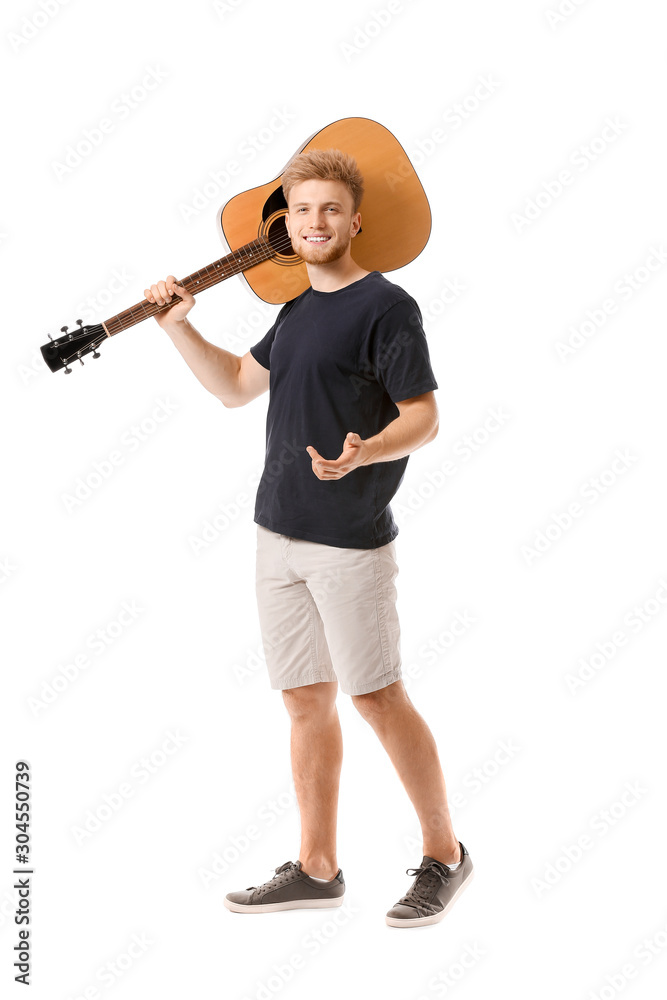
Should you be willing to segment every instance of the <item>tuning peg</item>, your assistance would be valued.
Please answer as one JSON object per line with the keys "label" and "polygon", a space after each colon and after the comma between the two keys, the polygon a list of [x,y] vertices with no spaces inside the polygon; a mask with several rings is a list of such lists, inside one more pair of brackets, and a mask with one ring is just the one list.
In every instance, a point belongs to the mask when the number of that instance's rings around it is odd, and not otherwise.
{"label": "tuning peg", "polygon": [[99,358],[100,354],[95,350],[92,355],[93,358]]}
{"label": "tuning peg", "polygon": [[82,319],[77,319],[76,322],[81,328],[83,324],[82,322]]}
{"label": "tuning peg", "polygon": [[77,360],[79,360],[81,365],[84,366],[84,364],[83,360],[79,357],[79,359]]}
{"label": "tuning peg", "polygon": [[61,332],[66,333],[67,333],[68,329],[68,328],[66,325],[61,328]]}
{"label": "tuning peg", "polygon": [[72,370],[68,367],[64,367],[66,368],[64,370],[65,374],[70,374]]}
{"label": "tuning peg", "polygon": [[54,340],[54,339],[51,334],[48,334],[49,339],[52,341]]}

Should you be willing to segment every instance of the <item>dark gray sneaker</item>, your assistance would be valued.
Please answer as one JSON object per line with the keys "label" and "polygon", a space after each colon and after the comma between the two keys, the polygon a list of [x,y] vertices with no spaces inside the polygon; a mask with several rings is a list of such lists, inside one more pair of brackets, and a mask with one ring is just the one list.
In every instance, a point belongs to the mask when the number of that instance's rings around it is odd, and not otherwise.
{"label": "dark gray sneaker", "polygon": [[406,873],[416,875],[413,884],[406,894],[386,913],[386,924],[397,927],[411,927],[437,923],[442,919],[473,878],[473,866],[469,855],[463,844],[459,842],[461,850],[461,861],[457,869],[452,870],[445,864],[429,856],[424,856],[420,867],[416,869],[408,869]]}
{"label": "dark gray sneaker", "polygon": [[319,908],[340,906],[343,901],[345,886],[342,870],[339,869],[335,877],[330,881],[325,883],[316,881],[302,871],[301,861],[294,862],[288,861],[275,870],[275,875],[267,882],[262,885],[228,893],[223,901],[227,908],[236,912],[267,912],[297,908]]}

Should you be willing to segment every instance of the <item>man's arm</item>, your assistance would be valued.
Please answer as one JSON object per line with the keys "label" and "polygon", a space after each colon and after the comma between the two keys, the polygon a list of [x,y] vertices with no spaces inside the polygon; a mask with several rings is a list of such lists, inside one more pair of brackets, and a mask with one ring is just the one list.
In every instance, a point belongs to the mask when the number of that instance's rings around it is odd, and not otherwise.
{"label": "man's arm", "polygon": [[163,328],[201,384],[227,407],[240,407],[269,389],[269,371],[257,362],[250,352],[241,357],[205,340],[187,320],[164,323]]}
{"label": "man's arm", "polygon": [[321,479],[338,479],[360,466],[399,459],[408,455],[436,437],[439,424],[434,391],[430,392],[396,403],[400,414],[375,436],[362,440],[356,432],[349,432],[346,437],[341,455],[335,460],[325,460],[311,445],[306,448],[312,460],[313,472]]}
{"label": "man's arm", "polygon": [[165,282],[161,281],[145,290],[146,299],[159,305],[171,302],[174,291],[181,299],[169,309],[154,316],[157,322],[170,338],[200,383],[227,407],[236,407],[244,405],[269,389],[269,371],[257,362],[250,352],[241,357],[210,343],[191,325],[186,316],[195,303],[194,297],[175,281],[171,274]]}
{"label": "man's arm", "polygon": [[436,437],[439,425],[437,405],[433,391],[396,403],[400,414],[378,434],[365,440],[366,459],[359,464],[370,464],[380,461],[384,462],[399,459],[410,454]]}

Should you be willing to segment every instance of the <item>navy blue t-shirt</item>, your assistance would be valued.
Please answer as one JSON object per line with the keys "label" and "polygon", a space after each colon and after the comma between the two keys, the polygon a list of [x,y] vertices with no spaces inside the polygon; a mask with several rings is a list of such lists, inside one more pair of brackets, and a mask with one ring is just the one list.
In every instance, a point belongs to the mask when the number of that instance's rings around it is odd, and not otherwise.
{"label": "navy blue t-shirt", "polygon": [[257,492],[254,521],[275,532],[328,545],[362,549],[379,547],[393,540],[399,532],[389,505],[403,478],[409,457],[362,466],[337,480],[319,480],[305,447],[312,445],[327,461],[339,458],[347,432],[356,432],[364,439],[374,436],[400,414],[396,403],[438,388],[431,366],[420,310],[411,295],[375,271],[332,293],[308,289],[282,307],[275,322],[263,339],[249,349],[255,359],[270,372],[265,464]]}

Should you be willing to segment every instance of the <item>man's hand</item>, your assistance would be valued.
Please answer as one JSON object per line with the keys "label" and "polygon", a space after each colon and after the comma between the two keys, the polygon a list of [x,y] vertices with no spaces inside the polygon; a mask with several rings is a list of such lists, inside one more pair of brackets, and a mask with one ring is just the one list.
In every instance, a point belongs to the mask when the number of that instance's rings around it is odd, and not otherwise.
{"label": "man's hand", "polygon": [[370,456],[370,449],[366,441],[361,439],[357,433],[349,432],[345,439],[341,455],[335,460],[326,460],[312,446],[308,446],[306,450],[312,459],[312,468],[315,475],[322,480],[328,480],[339,479],[360,466],[366,464]]}
{"label": "man's hand", "polygon": [[350,431],[346,436],[341,455],[335,460],[326,460],[310,445],[306,449],[312,460],[313,473],[321,480],[339,479],[360,466],[380,462],[394,461],[407,456],[436,436],[438,429],[438,413],[433,390],[398,402],[399,415],[377,434],[362,440],[359,434]]}
{"label": "man's hand", "polygon": [[167,305],[172,302],[174,294],[180,297],[169,309],[165,309],[156,314],[154,318],[161,327],[166,328],[174,323],[182,321],[195,304],[194,296],[177,283],[174,275],[169,275],[165,281],[160,281],[143,290],[147,301],[162,306]]}

